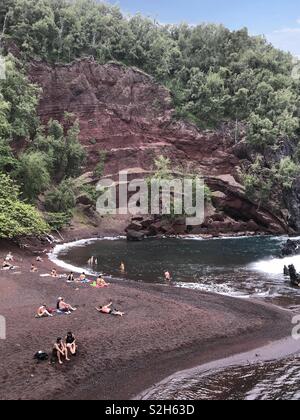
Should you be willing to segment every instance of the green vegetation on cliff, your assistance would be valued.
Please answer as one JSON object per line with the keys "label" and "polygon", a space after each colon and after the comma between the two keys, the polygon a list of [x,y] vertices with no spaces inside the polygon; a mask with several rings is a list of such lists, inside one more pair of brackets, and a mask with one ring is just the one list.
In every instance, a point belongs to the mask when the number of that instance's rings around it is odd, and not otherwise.
{"label": "green vegetation on cliff", "polygon": [[6,175],[0,173],[0,186],[1,184],[0,193],[0,238],[13,238],[28,235],[37,235],[46,233],[49,229],[49,227],[40,214],[32,206],[20,201],[20,194],[19,189],[13,181]]}
{"label": "green vegetation on cliff", "polygon": [[259,148],[275,143],[280,136],[294,136],[299,128],[297,111],[299,103],[299,83],[291,77],[293,62],[291,55],[276,50],[261,37],[250,37],[246,29],[232,32],[220,25],[202,25],[191,27],[185,24],[179,25],[163,25],[138,15],[130,18],[123,16],[118,8],[90,0],[5,0],[0,18],[0,26],[4,31],[3,39],[15,43],[25,59],[37,58],[53,62],[62,62],[67,63],[77,58],[91,56],[103,63],[113,60],[142,69],[164,83],[171,89],[179,115],[190,119],[203,128],[218,126],[222,121],[246,121],[248,128],[248,138],[251,143]]}

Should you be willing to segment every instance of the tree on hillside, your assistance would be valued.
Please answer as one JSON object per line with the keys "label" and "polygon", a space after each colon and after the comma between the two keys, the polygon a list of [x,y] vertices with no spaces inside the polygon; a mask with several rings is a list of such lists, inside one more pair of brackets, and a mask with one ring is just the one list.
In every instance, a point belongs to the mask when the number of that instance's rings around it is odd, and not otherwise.
{"label": "tree on hillside", "polygon": [[46,233],[49,229],[47,224],[39,213],[31,206],[20,201],[19,196],[19,189],[16,185],[7,175],[0,173],[0,186],[1,184],[0,193],[0,238],[12,238],[31,235],[38,235]]}

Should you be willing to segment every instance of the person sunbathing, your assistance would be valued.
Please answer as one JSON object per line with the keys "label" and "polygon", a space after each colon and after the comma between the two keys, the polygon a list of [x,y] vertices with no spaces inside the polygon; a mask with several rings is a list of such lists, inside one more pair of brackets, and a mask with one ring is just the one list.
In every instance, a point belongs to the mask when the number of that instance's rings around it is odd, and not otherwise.
{"label": "person sunbathing", "polygon": [[13,270],[14,268],[14,266],[9,263],[9,262],[5,260],[4,262],[3,260],[2,266],[2,270]]}
{"label": "person sunbathing", "polygon": [[43,305],[38,309],[37,313],[37,317],[40,318],[49,317],[53,317],[52,310],[47,307],[47,305]]}
{"label": "person sunbathing", "polygon": [[50,275],[52,276],[50,277],[57,278],[58,276],[58,274],[56,269],[54,269],[52,270]]}
{"label": "person sunbathing", "polygon": [[77,309],[73,307],[69,304],[68,304],[63,300],[65,299],[61,297],[59,298],[58,299],[57,306],[57,310],[64,313],[70,313],[76,311]]}
{"label": "person sunbathing", "polygon": [[37,267],[33,264],[32,263],[30,272],[33,273],[39,272],[38,271]]}
{"label": "person sunbathing", "polygon": [[97,279],[96,282],[96,287],[99,288],[104,288],[109,286],[109,283],[106,282],[102,276],[101,274]]}
{"label": "person sunbathing", "polygon": [[83,272],[79,277],[77,281],[76,279],[76,282],[81,283],[90,283],[90,282],[87,278],[85,273]]}
{"label": "person sunbathing", "polygon": [[66,337],[65,340],[66,346],[68,350],[69,350],[72,355],[76,355],[76,354],[78,347],[76,344],[76,338],[72,332],[68,332]]}
{"label": "person sunbathing", "polygon": [[55,344],[54,345],[52,355],[52,359],[58,359],[60,365],[62,365],[63,364],[62,359],[64,356],[66,361],[70,361],[70,359],[68,357],[68,349],[64,342],[63,342],[62,338],[58,338]]}
{"label": "person sunbathing", "polygon": [[103,306],[98,307],[100,308],[96,308],[97,311],[103,314],[108,314],[110,315],[123,317],[126,314],[122,312],[117,310],[112,307],[113,303],[111,302],[110,304]]}

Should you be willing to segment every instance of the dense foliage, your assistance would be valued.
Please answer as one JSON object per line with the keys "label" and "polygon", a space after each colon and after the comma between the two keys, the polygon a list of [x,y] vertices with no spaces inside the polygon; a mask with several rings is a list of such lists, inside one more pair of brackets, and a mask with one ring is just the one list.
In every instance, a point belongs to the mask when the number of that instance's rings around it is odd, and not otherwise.
{"label": "dense foliage", "polygon": [[179,115],[189,118],[203,127],[213,127],[225,120],[247,121],[249,141],[260,147],[266,144],[273,144],[278,137],[286,135],[290,136],[295,134],[299,127],[297,111],[299,103],[299,83],[291,78],[293,63],[291,56],[275,49],[261,37],[250,37],[246,29],[232,32],[220,25],[201,25],[194,27],[186,25],[161,25],[154,21],[138,15],[130,18],[123,16],[118,8],[91,0],[6,0],[0,19],[0,24],[4,29],[4,38],[13,40],[26,58],[33,57],[53,62],[69,62],[79,57],[92,56],[102,63],[115,60],[140,68],[153,75],[172,90]]}
{"label": "dense foliage", "polygon": [[[23,62],[9,55],[5,58],[6,68],[6,80],[0,80],[0,183],[1,190],[5,174],[10,176],[11,185],[20,185],[20,194],[14,196],[14,202],[3,212],[4,206],[0,210],[0,216],[3,222],[8,215],[7,211],[11,211],[11,218],[7,219],[6,232],[2,227],[0,236],[18,236],[22,234],[39,234],[43,229],[39,229],[41,217],[29,206],[20,200],[27,200],[34,204],[41,193],[46,193],[48,189],[68,178],[80,175],[85,159],[85,152],[78,139],[79,131],[79,126],[77,121],[70,122],[70,115],[65,124],[50,120],[46,128],[41,126],[37,116],[36,109],[39,99],[40,89],[29,81],[25,71],[25,66]],[[18,220],[18,225],[14,225],[17,209],[22,216]],[[38,215],[35,225],[28,217],[34,217]],[[58,210],[61,203],[57,203]],[[60,223],[64,219],[60,217]]]}
{"label": "dense foliage", "polygon": [[0,173],[0,186],[1,184],[0,193],[0,238],[13,238],[28,235],[44,234],[49,230],[48,226],[41,215],[31,206],[20,201],[19,196],[19,190],[15,183],[6,175]]}

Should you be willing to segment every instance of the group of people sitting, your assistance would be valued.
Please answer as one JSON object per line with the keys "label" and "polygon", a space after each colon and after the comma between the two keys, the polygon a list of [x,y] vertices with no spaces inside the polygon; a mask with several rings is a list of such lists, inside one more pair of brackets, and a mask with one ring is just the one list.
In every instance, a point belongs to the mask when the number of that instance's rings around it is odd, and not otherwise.
{"label": "group of people sitting", "polygon": [[45,304],[38,308],[36,316],[36,318],[54,317],[54,313],[61,314],[70,314],[78,309],[69,304],[64,301],[66,300],[62,297],[59,297],[57,301],[56,309],[52,309],[50,308]]}
{"label": "group of people sitting", "polygon": [[57,359],[60,365],[64,364],[63,363],[63,359],[66,361],[70,361],[69,355],[71,355],[76,356],[78,349],[78,347],[76,343],[76,339],[75,335],[71,332],[68,332],[67,335],[64,340],[61,337],[57,338],[56,342],[53,347],[51,362],[51,363],[55,363]]}

